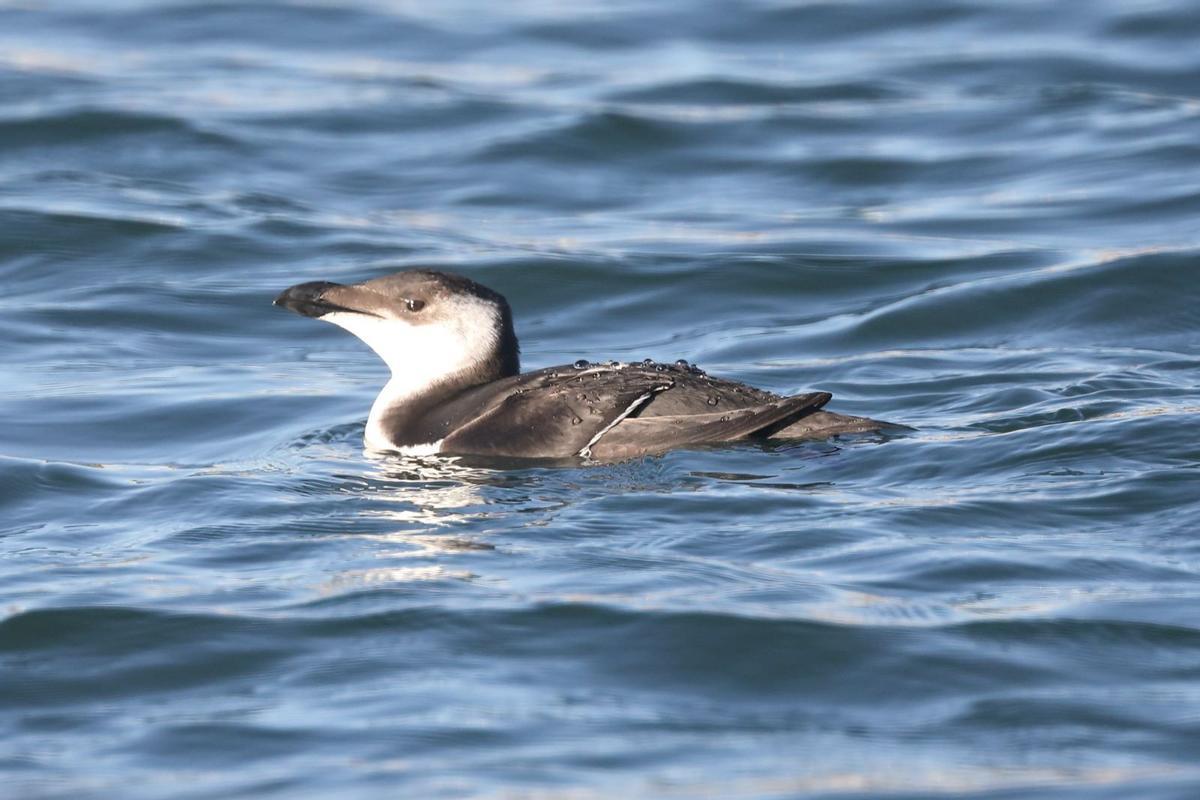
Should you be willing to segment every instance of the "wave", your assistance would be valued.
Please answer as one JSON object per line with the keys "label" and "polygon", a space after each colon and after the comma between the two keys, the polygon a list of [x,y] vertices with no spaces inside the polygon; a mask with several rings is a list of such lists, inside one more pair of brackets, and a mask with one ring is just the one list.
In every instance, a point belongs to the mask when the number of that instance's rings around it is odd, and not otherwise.
{"label": "wave", "polygon": [[155,113],[108,108],[75,107],[29,116],[0,118],[0,147],[21,148],[85,144],[129,137],[151,137],[175,142],[177,146],[198,146],[236,149],[241,145],[234,137],[213,130],[181,117]]}

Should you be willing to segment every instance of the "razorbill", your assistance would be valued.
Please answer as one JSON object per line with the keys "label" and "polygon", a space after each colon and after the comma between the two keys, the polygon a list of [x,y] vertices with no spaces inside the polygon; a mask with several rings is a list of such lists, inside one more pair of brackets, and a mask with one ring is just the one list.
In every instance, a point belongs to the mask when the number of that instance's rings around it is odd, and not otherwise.
{"label": "razorbill", "polygon": [[273,303],[305,316],[331,322],[353,333],[375,351],[391,369],[391,377],[371,407],[364,435],[367,447],[413,455],[477,455],[507,457],[619,460],[684,447],[758,439],[808,439],[875,430],[887,423],[821,411],[832,395],[821,391],[785,397],[730,380],[715,378],[683,360],[670,363],[577,362],[520,374],[518,342],[509,305],[502,295],[460,275],[416,268],[351,285],[323,282],[301,283],[282,292]]}

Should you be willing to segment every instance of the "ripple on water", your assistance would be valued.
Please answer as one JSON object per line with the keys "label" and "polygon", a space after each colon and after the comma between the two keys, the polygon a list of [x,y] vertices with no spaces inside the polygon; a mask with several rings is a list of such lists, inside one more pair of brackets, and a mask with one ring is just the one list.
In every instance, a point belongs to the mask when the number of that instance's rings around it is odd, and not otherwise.
{"label": "ripple on water", "polygon": [[[1192,798],[1196,793],[1198,492],[1195,264],[1198,189],[1195,12],[1187,3],[903,2],[696,6],[227,3],[0,4],[0,339],[5,345],[0,397],[0,670],[0,780],[13,797],[208,797],[579,796]],[[527,367],[678,360],[776,392],[831,391],[833,410],[900,422],[911,429],[818,442],[753,443],[600,466],[402,459],[362,451],[363,420],[387,369],[353,338],[270,307],[280,289],[308,279],[352,282],[411,265],[460,270],[510,297]]]}

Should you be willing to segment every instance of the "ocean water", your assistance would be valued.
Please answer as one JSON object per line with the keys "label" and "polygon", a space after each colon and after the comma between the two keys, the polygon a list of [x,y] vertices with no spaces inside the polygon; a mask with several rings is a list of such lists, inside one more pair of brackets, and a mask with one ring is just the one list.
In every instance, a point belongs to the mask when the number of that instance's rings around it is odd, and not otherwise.
{"label": "ocean water", "polygon": [[[20,798],[1198,798],[1200,780],[1200,11],[1187,0],[947,0],[682,2],[204,2],[0,0],[0,797]],[[364,454],[363,419],[386,372],[366,347],[342,331],[271,308],[276,292],[303,280],[355,281],[413,265],[457,270],[508,295],[529,369],[584,359],[679,359],[780,392],[833,391],[832,409],[909,424],[910,433],[692,451],[604,466],[476,465]]]}

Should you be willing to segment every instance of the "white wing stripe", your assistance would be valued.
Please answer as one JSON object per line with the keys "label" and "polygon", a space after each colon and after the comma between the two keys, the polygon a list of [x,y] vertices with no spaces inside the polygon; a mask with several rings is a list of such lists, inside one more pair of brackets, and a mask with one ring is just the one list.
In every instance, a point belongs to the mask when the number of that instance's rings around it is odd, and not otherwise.
{"label": "white wing stripe", "polygon": [[669,383],[659,387],[655,387],[639,396],[633,402],[608,424],[593,436],[583,448],[578,452],[577,456],[586,459],[591,457],[591,448],[608,432],[635,411],[656,393],[670,388],[674,384]]}

